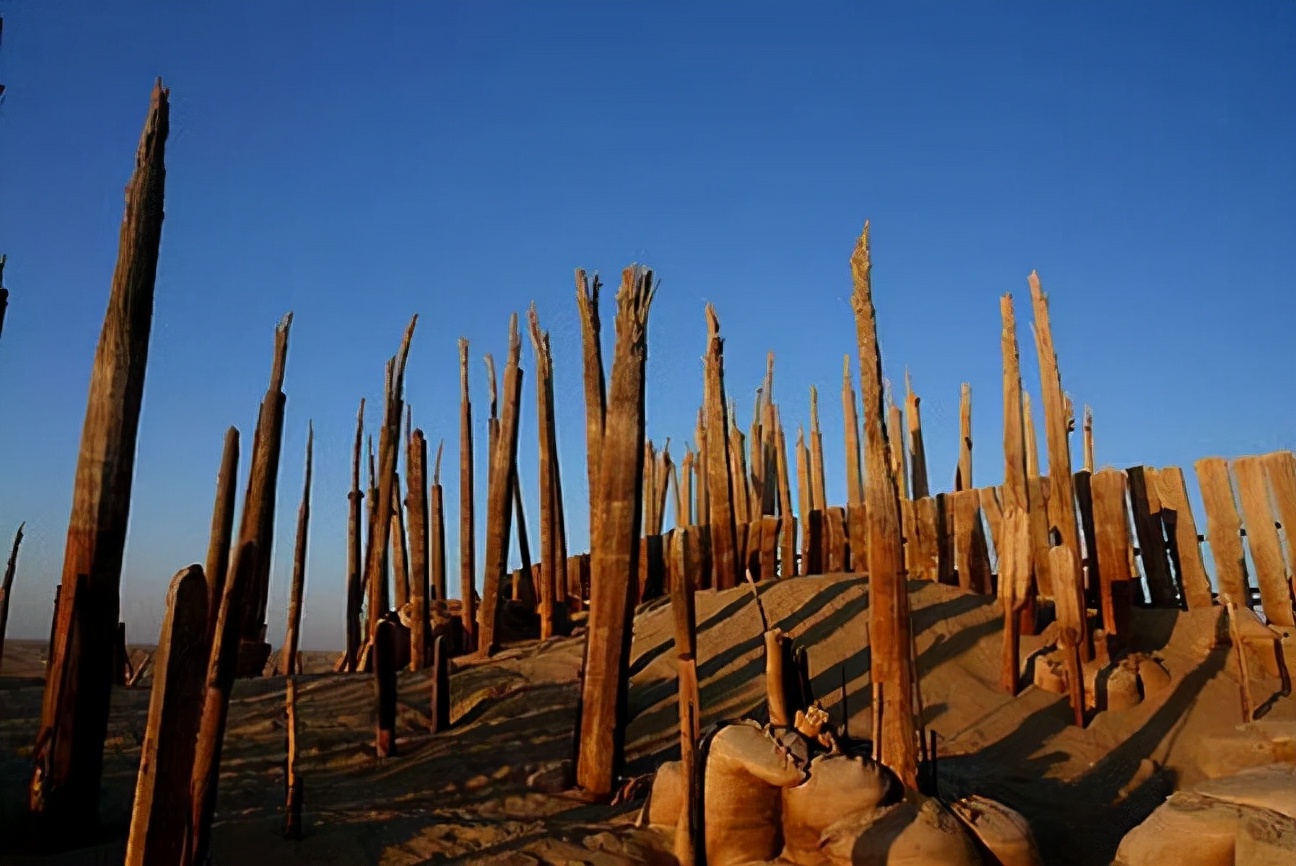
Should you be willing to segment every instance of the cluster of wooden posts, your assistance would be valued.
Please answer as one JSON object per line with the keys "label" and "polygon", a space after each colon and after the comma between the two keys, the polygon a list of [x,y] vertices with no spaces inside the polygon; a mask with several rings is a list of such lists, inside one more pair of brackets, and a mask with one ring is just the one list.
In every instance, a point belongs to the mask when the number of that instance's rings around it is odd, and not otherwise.
{"label": "cluster of wooden posts", "polygon": [[[373,672],[377,697],[376,754],[394,754],[396,669],[432,666],[432,730],[449,727],[448,657],[468,652],[487,658],[507,639],[568,633],[575,613],[589,609],[573,782],[594,797],[609,796],[623,764],[632,612],[636,603],[669,594],[676,616],[682,747],[689,762],[700,718],[692,593],[752,581],[836,572],[867,574],[876,750],[909,787],[916,787],[923,742],[907,580],[930,580],[1000,597],[1005,617],[1003,687],[1014,695],[1020,687],[1020,634],[1042,628],[1050,600],[1060,643],[1076,666],[1119,653],[1133,604],[1194,608],[1216,604],[1199,542],[1209,541],[1220,600],[1254,607],[1243,544],[1249,549],[1259,601],[1271,623],[1293,625],[1292,578],[1296,569],[1296,458],[1289,451],[1236,459],[1231,466],[1218,457],[1196,462],[1206,510],[1206,535],[1199,536],[1180,469],[1094,469],[1092,414],[1084,412],[1084,467],[1074,472],[1070,448],[1075,413],[1061,386],[1044,293],[1035,274],[1029,277],[1048,453],[1041,466],[1029,398],[1023,391],[1012,296],[1001,298],[1005,481],[995,488],[973,486],[971,390],[963,385],[958,468],[951,493],[931,492],[918,398],[906,374],[903,408],[892,399],[881,372],[867,223],[851,258],[860,394],[846,356],[842,388],[847,503],[828,506],[817,391],[811,388],[809,433],[798,428],[792,460],[775,396],[772,353],[746,436],[725,393],[723,347],[717,313],[708,305],[703,397],[693,443],[679,464],[644,436],[647,321],[655,287],[651,270],[626,267],[616,297],[616,342],[609,376],[602,360],[599,280],[576,271],[576,298],[582,325],[591,552],[569,554],[556,438],[552,356],[534,307],[528,313],[539,437],[539,552],[532,560],[516,463],[524,389],[518,316],[512,317],[502,382],[490,354],[484,561],[477,563],[468,341],[460,341],[459,603],[451,609],[439,444],[429,472],[429,447],[404,400],[405,369],[417,316],[387,366],[377,449],[365,430],[365,401],[360,402],[352,456],[346,579],[346,645],[335,669]],[[31,796],[31,811],[65,828],[94,827],[114,666],[121,569],[161,228],[169,93],[157,83],[127,193],[118,264],[92,375],[63,574],[56,605]],[[266,617],[278,471],[282,446],[290,314],[276,328],[270,382],[259,412],[238,534],[234,533],[239,433],[226,432],[206,561],[182,570],[172,581],[158,650],[127,862],[201,863],[206,858],[229,694],[235,677],[262,674],[269,657]],[[310,505],[312,431],[308,436],[286,637],[278,668],[287,679],[286,836],[300,835],[303,782],[296,763],[296,675]],[[12,557],[0,599],[0,641],[13,569]],[[508,574],[510,539],[516,535],[522,567]],[[1083,723],[1082,677],[1075,675],[1071,695]]]}

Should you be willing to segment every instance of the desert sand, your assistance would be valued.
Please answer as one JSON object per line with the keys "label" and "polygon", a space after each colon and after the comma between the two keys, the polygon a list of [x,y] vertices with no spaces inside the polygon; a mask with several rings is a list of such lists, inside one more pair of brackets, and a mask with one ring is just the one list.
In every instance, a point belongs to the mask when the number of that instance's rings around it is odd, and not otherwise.
{"label": "desert sand", "polygon": [[[641,800],[617,806],[590,805],[559,789],[570,757],[584,637],[575,636],[512,644],[490,662],[456,659],[452,674],[452,731],[429,734],[429,673],[401,672],[397,756],[380,761],[373,756],[374,691],[371,676],[332,674],[336,653],[306,653],[306,673],[299,678],[300,770],[305,780],[305,838],[296,843],[281,839],[284,745],[283,677],[239,680],[231,704],[213,838],[217,864],[353,864],[510,863],[599,864],[672,863],[668,841],[635,823]],[[941,798],[978,793],[1000,800],[1028,817],[1048,864],[1110,864],[1122,837],[1171,794],[1215,774],[1219,739],[1231,736],[1242,718],[1233,649],[1219,637],[1221,610],[1134,610],[1135,650],[1153,655],[1171,675],[1169,685],[1129,710],[1099,712],[1083,731],[1073,726],[1066,698],[1030,686],[1011,699],[998,688],[1002,620],[996,600],[942,584],[910,582],[926,726],[937,733]],[[121,862],[148,699],[147,682],[114,692],[101,810],[106,836],[99,846],[55,855],[24,854],[25,789],[40,707],[43,642],[9,642],[0,675],[0,864],[92,864]],[[868,580],[849,574],[786,579],[758,585],[769,621],[807,649],[815,694],[852,738],[870,738]],[[697,612],[703,723],[765,713],[761,624],[750,587],[697,593]],[[679,752],[672,620],[666,598],[642,605],[635,618],[627,775],[645,775]],[[1287,696],[1270,703],[1261,725],[1296,723],[1296,700]],[[1279,689],[1279,680],[1260,673],[1252,682],[1258,704]],[[1023,657],[1046,644],[1047,634],[1023,638]]]}

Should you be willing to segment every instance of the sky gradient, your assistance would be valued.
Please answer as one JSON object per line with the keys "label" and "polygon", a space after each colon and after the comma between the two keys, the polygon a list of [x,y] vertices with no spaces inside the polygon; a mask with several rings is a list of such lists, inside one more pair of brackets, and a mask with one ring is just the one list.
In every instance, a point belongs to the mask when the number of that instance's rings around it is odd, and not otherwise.
{"label": "sky gradient", "polygon": [[[726,383],[745,430],[768,350],[777,353],[775,391],[790,441],[808,415],[808,386],[820,386],[830,502],[844,502],[840,382],[843,353],[857,366],[848,257],[865,218],[872,220],[875,297],[887,376],[900,385],[907,365],[920,396],[933,487],[950,489],[957,455],[959,383],[973,385],[974,482],[1002,479],[999,295],[1016,296],[1026,388],[1039,397],[1025,276],[1037,268],[1049,295],[1064,390],[1094,410],[1098,465],[1185,466],[1205,455],[1233,456],[1296,447],[1293,279],[1296,275],[1296,5],[1289,3],[375,3],[112,4],[1,2],[0,239],[11,296],[0,352],[0,537],[27,521],[8,635],[45,638],[61,563],[90,370],[116,255],[123,194],[155,75],[172,89],[166,213],[121,598],[130,642],[154,642],[169,577],[204,556],[224,429],[241,429],[240,503],[258,405],[267,384],[275,322],[293,310],[268,637],[280,644],[308,419],[317,433],[303,646],[340,648],[350,444],[359,397],[377,406],[385,366],[411,313],[419,313],[406,394],[433,448],[445,438],[448,561],[457,575],[458,337],[470,339],[481,498],[484,502],[485,352],[504,360],[509,314],[535,303],[553,342],[558,427],[570,549],[584,549],[587,532],[580,342],[572,275],[577,266],[603,273],[609,309],[620,268],[641,261],[662,279],[649,324],[648,435],[681,457],[701,398],[706,301],[716,304],[726,342]],[[520,473],[533,540],[538,532],[533,357],[524,337]]]}

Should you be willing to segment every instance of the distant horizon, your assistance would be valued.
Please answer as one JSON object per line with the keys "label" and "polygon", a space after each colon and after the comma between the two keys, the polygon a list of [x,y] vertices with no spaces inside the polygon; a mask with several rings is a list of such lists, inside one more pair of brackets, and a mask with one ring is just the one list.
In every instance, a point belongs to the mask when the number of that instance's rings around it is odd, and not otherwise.
{"label": "distant horizon", "polygon": [[[242,504],[256,415],[269,373],[275,323],[293,310],[267,636],[281,642],[308,420],[317,437],[302,647],[340,650],[351,442],[359,399],[366,396],[366,429],[376,427],[384,366],[411,314],[418,313],[406,393],[432,454],[443,438],[448,587],[458,597],[458,337],[470,339],[480,574],[485,487],[486,352],[503,368],[509,315],[535,303],[552,342],[568,552],[587,550],[584,406],[573,270],[603,274],[604,364],[610,370],[619,269],[637,260],[662,280],[648,325],[648,437],[680,460],[702,398],[703,304],[715,303],[725,341],[725,384],[745,431],[768,351],[775,351],[774,393],[791,448],[818,385],[830,504],[845,503],[840,365],[847,354],[859,388],[848,255],[866,218],[872,222],[875,295],[886,375],[901,397],[907,368],[920,398],[932,490],[950,490],[957,458],[959,384],[973,385],[974,487],[1000,482],[1003,462],[999,296],[1014,294],[1025,386],[1035,400],[1041,462],[1046,454],[1026,274],[1038,269],[1048,297],[1064,387],[1076,404],[1073,464],[1080,466],[1080,412],[1093,406],[1097,465],[1183,467],[1200,529],[1204,524],[1192,461],[1296,448],[1295,365],[1284,352],[1296,309],[1296,7],[1286,3],[966,8],[747,7],[744,14],[684,4],[393,4],[370,7],[237,4],[216,9],[74,3],[0,6],[4,30],[0,234],[9,304],[0,341],[0,548],[26,520],[8,629],[10,639],[45,640],[61,565],[89,374],[116,257],[122,198],[154,77],[172,89],[166,208],[122,589],[128,643],[154,644],[170,576],[204,557],[223,432],[232,424],[242,432],[238,502]],[[538,546],[534,359],[524,333],[519,469],[533,552]]]}

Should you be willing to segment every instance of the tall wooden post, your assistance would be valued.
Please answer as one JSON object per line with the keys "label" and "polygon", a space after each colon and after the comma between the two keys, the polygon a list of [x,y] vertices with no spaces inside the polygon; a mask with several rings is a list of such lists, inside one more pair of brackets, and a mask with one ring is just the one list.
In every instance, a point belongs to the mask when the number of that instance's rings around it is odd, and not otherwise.
{"label": "tall wooden post", "polygon": [[852,380],[850,366],[850,355],[846,354],[843,360],[843,372],[842,397],[845,434],[846,464],[846,483],[848,504],[852,506],[859,505],[863,499],[863,481],[860,464],[859,423],[857,412],[856,396]]}
{"label": "tall wooden post", "polygon": [[409,574],[413,624],[410,637],[410,670],[419,670],[425,665],[427,657],[427,638],[429,626],[428,600],[429,596],[429,523],[428,514],[429,498],[427,478],[427,443],[422,429],[415,429],[409,439],[407,459],[407,484],[406,511],[409,530],[410,570]]}
{"label": "tall wooden post", "polygon": [[560,578],[565,566],[565,550],[560,550],[557,535],[557,511],[562,507],[554,487],[557,470],[557,451],[555,445],[555,423],[552,396],[552,362],[548,333],[541,331],[534,302],[527,314],[536,372],[540,522],[541,547],[540,558],[541,575],[539,593],[540,637],[544,641],[554,634],[558,589],[563,582]]}
{"label": "tall wooden post", "polygon": [[821,431],[819,421],[817,388],[812,385],[810,389],[810,413],[811,419],[810,442],[812,510],[823,512],[827,509],[824,458]]}
{"label": "tall wooden post", "polygon": [[899,496],[903,500],[909,499],[904,443],[905,433],[905,426],[900,408],[894,401],[888,388],[887,398],[888,412],[887,416],[888,438],[890,449],[890,459]]}
{"label": "tall wooden post", "polygon": [[300,630],[305,574],[310,507],[309,503],[312,473],[313,441],[313,424],[308,422],[308,432],[303,492],[299,512],[294,551],[294,562],[285,640],[281,655],[281,675],[290,676],[295,672]]}
{"label": "tall wooden post", "polygon": [[434,464],[432,485],[429,492],[430,516],[430,564],[431,598],[443,601],[447,600],[447,567],[445,543],[445,523],[443,490],[440,479],[444,440],[438,443]]}
{"label": "tall wooden post", "polygon": [[1004,444],[1005,469],[1002,506],[1003,514],[1001,533],[1004,543],[999,552],[1000,570],[998,592],[1004,619],[1004,641],[1001,686],[1011,695],[1016,695],[1019,687],[1020,643],[1020,614],[1031,602],[1031,552],[1029,516],[1031,507],[1028,484],[1019,347],[1017,337],[1012,294],[1005,294],[1000,300],[1002,325],[1001,350],[1003,360]]}
{"label": "tall wooden post", "polygon": [[[1083,661],[1091,660],[1092,653],[1087,620],[1068,436],[1068,420],[1056,353],[1053,342],[1046,295],[1042,291],[1038,276],[1033,270],[1029,277],[1035,320],[1035,332],[1045,406],[1051,502],[1056,506],[1058,530],[1069,555],[1066,559],[1050,556],[1050,569],[1060,625],[1076,628],[1078,647]],[[1071,572],[1059,575],[1053,566],[1069,562]]]}
{"label": "tall wooden post", "polygon": [[576,297],[582,332],[582,350],[586,427],[587,469],[589,510],[589,532],[591,540],[595,537],[598,523],[602,520],[603,510],[596,496],[599,487],[601,450],[607,405],[605,377],[601,346],[601,322],[599,312],[599,300],[602,284],[597,273],[590,282],[583,269],[576,269],[575,274]]}
{"label": "tall wooden post", "polygon": [[705,361],[704,400],[706,408],[707,460],[707,493],[710,509],[708,518],[712,559],[714,566],[714,585],[716,589],[728,589],[738,585],[742,566],[737,545],[733,496],[739,480],[731,478],[728,430],[729,425],[724,392],[723,340],[719,332],[719,322],[714,307],[708,303],[706,310],[708,340]]}
{"label": "tall wooden post", "polygon": [[207,583],[200,566],[193,565],[176,574],[170,585],[159,641],[154,656],[154,672],[124,864],[128,866],[172,866],[181,862],[185,841],[194,753],[203,700],[203,687],[209,648]]}
{"label": "tall wooden post", "polygon": [[[215,612],[218,608],[228,570],[237,485],[237,467],[239,455],[239,431],[231,426],[226,432],[220,469],[218,473],[209,544],[204,572],[208,583],[208,624],[209,632],[215,627]],[[211,636],[210,632],[207,638],[210,643]]]}
{"label": "tall wooden post", "polygon": [[922,433],[919,404],[921,400],[913,391],[909,372],[906,368],[905,376],[906,398],[906,415],[908,431],[908,449],[909,463],[912,481],[910,494],[915,501],[930,495],[924,443]]}
{"label": "tall wooden post", "polygon": [[62,600],[57,609],[35,757],[36,768],[30,789],[32,812],[46,818],[62,839],[73,840],[95,830],[113,673],[113,641],[119,617],[121,568],[130,504],[136,443],[151,328],[155,280],[162,225],[165,178],[164,154],[169,127],[169,92],[158,79],[154,87],[129,184],[112,287],[93,366],[75,480],[62,575]]}
{"label": "tall wooden post", "polygon": [[875,698],[879,703],[881,685],[889,699],[882,705],[879,738],[883,760],[907,788],[916,790],[918,758],[912,696],[917,685],[911,659],[912,627],[902,553],[898,493],[892,469],[884,417],[885,409],[881,355],[877,336],[876,313],[872,297],[869,228],[867,221],[851,259],[854,288],[852,306],[855,314],[864,409],[866,504],[869,541],[867,554],[870,585],[869,624]]}
{"label": "tall wooden post", "polygon": [[673,535],[671,557],[680,566],[676,571],[678,578],[672,584],[670,597],[675,630],[675,643],[678,672],[678,695],[680,724],[681,772],[684,788],[674,850],[682,866],[696,866],[699,862],[695,855],[701,845],[702,828],[694,826],[696,798],[700,794],[696,769],[696,755],[700,730],[700,697],[697,679],[696,654],[696,629],[694,603],[695,589],[683,564],[689,561],[687,547],[690,541],[688,529],[681,529]]}
{"label": "tall wooden post", "polygon": [[0,662],[3,658],[4,642],[7,626],[7,622],[13,582],[15,578],[17,559],[25,525],[25,521],[19,525],[14,538],[4,574],[3,583],[0,587]]}
{"label": "tall wooden post", "polygon": [[1028,478],[1037,478],[1041,475],[1038,459],[1038,439],[1034,422],[1030,393],[1023,390],[1022,400],[1023,410],[1023,420],[1025,432],[1025,446]]}
{"label": "tall wooden post", "polygon": [[776,426],[776,469],[778,480],[781,545],[780,552],[780,577],[790,577],[796,574],[795,562],[796,558],[796,521],[792,503],[785,433],[776,408],[775,412]]}
{"label": "tall wooden post", "polygon": [[[591,599],[580,707],[576,782],[582,789],[600,798],[609,795],[623,763],[625,728],[627,721],[628,670],[632,622],[631,587],[638,585],[639,552],[642,512],[642,464],[645,435],[645,391],[648,315],[654,291],[652,271],[633,266],[625,269],[617,296],[616,339],[605,427],[600,449],[600,474],[597,499],[605,516],[592,543]],[[714,326],[711,340],[719,340]]]}
{"label": "tall wooden post", "polygon": [[462,601],[461,618],[467,647],[475,648],[477,644],[475,581],[476,569],[474,507],[474,480],[472,419],[468,371],[469,340],[461,338],[459,342],[461,398],[460,425],[459,543],[460,563],[460,589]]}
{"label": "tall wooden post", "polygon": [[1094,454],[1093,421],[1092,409],[1086,404],[1083,414],[1083,445],[1084,469],[1090,473],[1094,472]]}
{"label": "tall wooden post", "polygon": [[497,648],[496,633],[504,600],[500,589],[507,570],[507,555],[515,493],[517,436],[522,384],[522,371],[519,366],[521,346],[517,315],[512,315],[509,328],[509,348],[504,377],[504,397],[503,412],[492,458],[488,489],[487,514],[487,532],[483,571],[482,604],[478,619],[479,633],[478,654],[483,657],[492,655]]}
{"label": "tall wooden post", "polygon": [[798,424],[796,444],[796,461],[798,492],[798,514],[801,527],[800,562],[795,573],[801,575],[816,573],[810,570],[813,550],[810,530],[812,519],[813,497],[809,472],[810,456],[805,441],[803,428]]}
{"label": "tall wooden post", "polygon": [[972,443],[971,420],[971,388],[970,383],[962,383],[960,397],[960,442],[959,457],[954,488],[956,492],[964,490],[972,489]]}
{"label": "tall wooden post", "polygon": [[352,478],[351,489],[348,495],[348,528],[347,549],[346,610],[345,615],[346,643],[342,669],[348,671],[355,671],[360,649],[360,617],[363,600],[362,555],[362,531],[361,526],[363,493],[360,487],[360,466],[363,431],[364,399],[360,401],[352,458]]}

